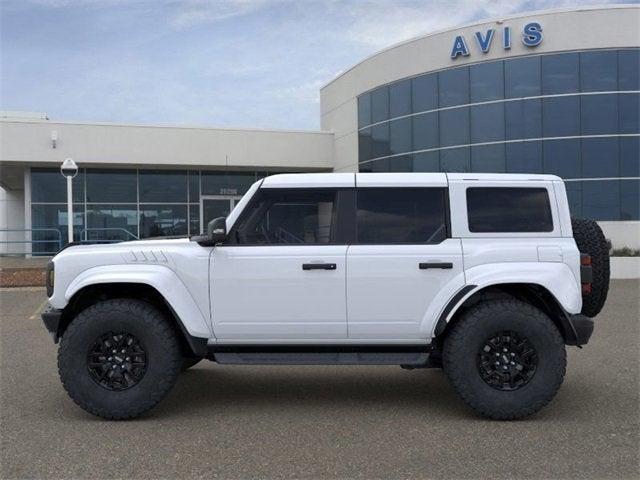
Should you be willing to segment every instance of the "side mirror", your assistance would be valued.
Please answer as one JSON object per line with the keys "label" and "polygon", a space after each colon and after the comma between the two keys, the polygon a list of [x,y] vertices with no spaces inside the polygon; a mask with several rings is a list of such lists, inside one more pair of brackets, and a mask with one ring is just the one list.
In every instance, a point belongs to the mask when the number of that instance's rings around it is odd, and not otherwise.
{"label": "side mirror", "polygon": [[207,235],[210,242],[214,245],[225,241],[227,237],[226,224],[226,217],[219,217],[212,220],[208,223],[207,230]]}

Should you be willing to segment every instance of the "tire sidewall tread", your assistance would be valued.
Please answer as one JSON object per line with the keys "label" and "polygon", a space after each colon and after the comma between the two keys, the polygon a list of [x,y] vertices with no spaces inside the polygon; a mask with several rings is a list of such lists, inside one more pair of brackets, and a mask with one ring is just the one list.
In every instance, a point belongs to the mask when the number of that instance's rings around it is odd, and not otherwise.
{"label": "tire sidewall tread", "polygon": [[[182,357],[179,343],[172,327],[162,313],[149,303],[134,299],[113,299],[97,303],[82,311],[70,324],[61,339],[58,355],[58,370],[64,388],[75,403],[88,412],[107,419],[116,420],[133,418],[149,410],[162,400],[174,385],[182,365]],[[138,337],[145,350],[147,358],[147,370],[140,382],[127,390],[119,391],[110,391],[100,386],[90,377],[86,364],[86,354],[99,336],[110,331],[116,331],[121,328]]]}
{"label": "tire sidewall tread", "polygon": [[[512,420],[526,417],[538,411],[551,401],[562,384],[566,369],[566,353],[563,339],[557,327],[544,313],[527,303],[515,299],[488,301],[471,308],[453,325],[444,342],[443,357],[443,368],[453,388],[469,406],[482,415],[496,420]],[[502,330],[512,330],[526,337],[536,350],[538,361],[535,374],[528,383],[513,391],[500,391],[490,386],[481,378],[477,364],[477,355],[487,339]]]}

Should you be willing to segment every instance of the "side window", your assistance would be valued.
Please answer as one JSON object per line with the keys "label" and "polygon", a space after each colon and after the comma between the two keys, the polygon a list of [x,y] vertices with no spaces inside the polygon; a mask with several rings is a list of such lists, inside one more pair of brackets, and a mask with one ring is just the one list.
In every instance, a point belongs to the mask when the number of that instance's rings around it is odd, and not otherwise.
{"label": "side window", "polygon": [[261,245],[306,244],[328,244],[332,242],[335,227],[336,209],[336,191],[320,190],[316,191],[276,190],[272,191],[265,189],[259,192],[259,196],[248,208],[235,233],[235,241],[239,244]]}
{"label": "side window", "polygon": [[439,243],[447,237],[446,188],[370,188],[372,189],[357,189],[357,242],[361,244],[412,244]]}
{"label": "side window", "polygon": [[543,188],[478,187],[466,189],[469,232],[485,233],[492,232],[496,233],[533,232],[548,232],[553,231],[553,221],[547,189]]}

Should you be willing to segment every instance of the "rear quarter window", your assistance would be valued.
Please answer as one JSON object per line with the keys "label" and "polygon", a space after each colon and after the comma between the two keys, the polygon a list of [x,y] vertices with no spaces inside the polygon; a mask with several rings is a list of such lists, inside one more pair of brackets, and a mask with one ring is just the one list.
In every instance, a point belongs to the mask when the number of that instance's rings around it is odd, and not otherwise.
{"label": "rear quarter window", "polygon": [[548,192],[545,188],[488,187],[473,187],[466,190],[469,231],[479,233],[549,232],[553,231],[553,221]]}

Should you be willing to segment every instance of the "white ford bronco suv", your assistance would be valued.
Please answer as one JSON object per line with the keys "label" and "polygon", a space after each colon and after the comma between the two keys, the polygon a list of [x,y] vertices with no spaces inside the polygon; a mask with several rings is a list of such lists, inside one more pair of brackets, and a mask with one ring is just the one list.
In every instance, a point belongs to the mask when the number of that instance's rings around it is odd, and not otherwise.
{"label": "white ford bronco suv", "polygon": [[442,367],[456,393],[479,414],[496,419],[518,419],[538,411],[552,399],[562,383],[566,365],[565,345],[586,345],[593,330],[593,319],[605,302],[609,281],[608,243],[595,221],[571,220],[564,181],[551,175],[410,173],[275,174],[255,183],[227,217],[211,220],[206,234],[190,238],[146,240],[104,245],[72,245],[55,256],[47,268],[47,291],[50,305],[41,317],[55,342],[59,341],[58,366],[62,383],[73,400],[86,411],[110,419],[133,418],[152,408],[170,391],[180,372],[204,359],[223,364],[395,364],[407,369]]}

